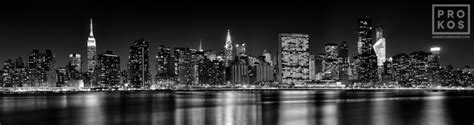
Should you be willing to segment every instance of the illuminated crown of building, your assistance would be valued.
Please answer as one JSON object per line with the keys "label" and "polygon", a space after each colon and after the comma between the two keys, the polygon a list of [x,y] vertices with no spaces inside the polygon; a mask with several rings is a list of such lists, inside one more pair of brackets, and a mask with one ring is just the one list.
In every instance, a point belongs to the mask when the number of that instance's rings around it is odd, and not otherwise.
{"label": "illuminated crown of building", "polygon": [[90,34],[88,38],[88,42],[87,45],[90,46],[96,46],[96,42],[93,34],[93,22],[91,18],[90,21]]}
{"label": "illuminated crown of building", "polygon": [[225,46],[224,45],[225,49],[225,55],[226,65],[228,65],[228,61],[231,60],[232,60],[232,49],[233,49],[232,47],[232,43],[230,34],[230,30],[227,30],[227,34]]}

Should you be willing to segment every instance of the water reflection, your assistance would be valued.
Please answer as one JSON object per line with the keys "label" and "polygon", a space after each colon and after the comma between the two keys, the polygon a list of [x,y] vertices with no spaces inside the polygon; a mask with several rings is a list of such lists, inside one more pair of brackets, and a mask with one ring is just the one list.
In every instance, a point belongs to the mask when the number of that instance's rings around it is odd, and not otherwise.
{"label": "water reflection", "polygon": [[89,93],[62,95],[12,96],[2,96],[0,102],[0,123],[5,124],[33,124],[37,123],[52,124],[81,124],[85,125],[94,124],[150,124],[183,125],[238,125],[242,124],[257,125],[268,125],[287,124],[294,125],[333,124],[387,125],[412,124],[472,124],[468,117],[458,115],[462,113],[471,113],[474,103],[472,93],[446,92],[412,91],[408,92],[402,91],[331,91],[270,91],[248,92],[243,91],[177,92],[99,93]]}

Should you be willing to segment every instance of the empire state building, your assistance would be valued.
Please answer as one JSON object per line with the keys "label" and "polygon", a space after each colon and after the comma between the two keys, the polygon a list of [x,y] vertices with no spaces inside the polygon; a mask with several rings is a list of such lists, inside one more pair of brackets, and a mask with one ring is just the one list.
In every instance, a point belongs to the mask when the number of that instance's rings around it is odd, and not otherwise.
{"label": "empire state building", "polygon": [[96,65],[96,47],[96,41],[93,35],[93,23],[91,18],[90,21],[90,34],[88,38],[87,45],[87,70],[89,73],[93,73]]}

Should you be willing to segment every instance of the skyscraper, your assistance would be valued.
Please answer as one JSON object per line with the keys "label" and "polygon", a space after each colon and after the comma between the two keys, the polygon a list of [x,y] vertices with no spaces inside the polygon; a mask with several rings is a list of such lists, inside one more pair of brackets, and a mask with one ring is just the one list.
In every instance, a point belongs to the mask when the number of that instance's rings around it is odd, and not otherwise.
{"label": "skyscraper", "polygon": [[193,55],[191,49],[187,48],[174,48],[174,63],[176,79],[177,83],[183,85],[190,85],[196,82],[195,75],[195,65],[193,61]]}
{"label": "skyscraper", "polygon": [[346,41],[343,41],[338,47],[339,51],[338,56],[340,60],[338,65],[339,73],[339,80],[348,80],[349,78],[349,59],[348,46]]}
{"label": "skyscraper", "polygon": [[149,60],[149,46],[148,41],[147,41],[142,38],[141,38],[137,40],[136,40],[130,48],[129,53],[130,51],[128,66],[129,72],[129,78],[131,83],[131,87],[138,88],[145,87],[150,84],[150,79],[151,79],[150,75]]}
{"label": "skyscraper", "polygon": [[227,35],[225,44],[224,48],[225,46],[225,59],[226,67],[230,65],[230,61],[233,59],[233,55],[232,53],[233,51],[231,38],[230,34],[230,30],[228,29],[227,31]]}
{"label": "skyscraper", "polygon": [[96,59],[97,61],[96,54],[96,41],[93,34],[93,23],[91,18],[90,20],[90,32],[87,43],[87,70],[89,73],[93,73],[96,65]]}
{"label": "skyscraper", "polygon": [[236,51],[236,56],[246,55],[246,43],[238,43],[235,45]]}
{"label": "skyscraper", "polygon": [[28,66],[29,70],[28,74],[30,75],[28,79],[32,82],[32,86],[55,86],[56,75],[55,74],[56,71],[55,66],[55,59],[53,54],[51,50],[46,50],[46,52],[41,54],[39,50],[32,50],[34,51],[29,54],[28,62]]}
{"label": "skyscraper", "polygon": [[441,48],[439,47],[432,47],[431,49],[430,47],[431,54],[432,52],[432,57],[430,58],[430,62],[437,63],[435,64],[439,65],[440,54]]}
{"label": "skyscraper", "polygon": [[382,25],[377,25],[376,28],[376,42],[373,47],[374,50],[377,57],[377,66],[380,67],[381,67],[386,60],[386,49],[385,38],[383,36],[383,32]]}
{"label": "skyscraper", "polygon": [[368,17],[363,17],[359,19],[357,30],[358,30],[358,43],[357,41],[358,54],[361,54],[366,53],[371,51],[372,47],[372,20]]}
{"label": "skyscraper", "polygon": [[71,66],[74,66],[74,69],[80,72],[82,71],[81,62],[81,55],[76,53],[71,53],[73,54],[69,54],[69,62]]}
{"label": "skyscraper", "polygon": [[163,45],[159,45],[156,57],[156,73],[157,71],[156,77],[156,81],[158,84],[167,83],[167,84],[171,83],[173,76],[173,65],[172,61],[171,50],[170,48]]}
{"label": "skyscraper", "polygon": [[266,58],[264,59],[265,61],[266,62],[270,64],[272,66],[273,66],[273,62],[271,57],[271,53],[266,50],[264,50],[262,55]]}
{"label": "skyscraper", "polygon": [[97,70],[98,78],[98,85],[101,87],[118,87],[118,86],[120,82],[120,59],[118,55],[112,53],[112,51],[105,51],[107,52],[99,55],[98,56]]}
{"label": "skyscraper", "polygon": [[334,80],[337,80],[338,78],[338,66],[339,62],[338,55],[338,45],[333,43],[327,43],[325,46],[325,54],[323,62],[323,72],[326,78]]}
{"label": "skyscraper", "polygon": [[370,18],[367,17],[363,17],[358,20],[358,28],[357,26],[358,33],[358,55],[355,62],[356,64],[356,69],[358,77],[358,79],[362,81],[363,82],[367,82],[376,81],[378,77],[377,74],[377,57],[373,48],[372,41],[372,22]]}
{"label": "skyscraper", "polygon": [[300,85],[303,84],[309,80],[309,35],[305,34],[279,34],[279,49],[278,66],[278,72],[277,76],[281,76],[280,83]]}

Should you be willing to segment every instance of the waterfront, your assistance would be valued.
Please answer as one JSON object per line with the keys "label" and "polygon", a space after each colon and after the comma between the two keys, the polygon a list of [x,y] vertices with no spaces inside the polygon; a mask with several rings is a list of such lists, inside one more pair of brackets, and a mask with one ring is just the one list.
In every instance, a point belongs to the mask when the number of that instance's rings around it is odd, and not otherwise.
{"label": "waterfront", "polygon": [[124,92],[91,92],[49,95],[45,94],[35,95],[2,95],[0,102],[0,122],[5,125],[16,124],[167,124],[175,124],[179,125],[186,124],[209,125],[237,124],[264,125],[287,124],[297,125],[312,124],[352,124],[368,125],[391,124],[395,125],[406,124],[441,124],[470,124],[474,123],[470,114],[474,111],[474,91],[433,91],[411,90],[364,91],[346,90],[311,90],[301,91],[263,90],[261,91],[146,91]]}

